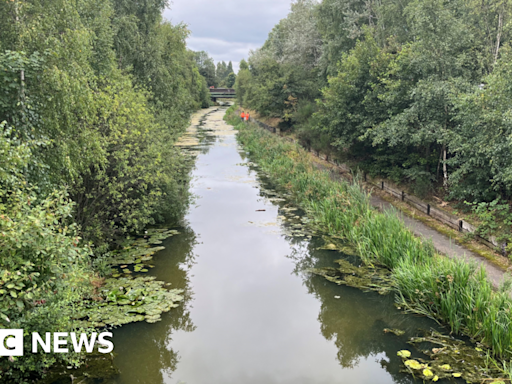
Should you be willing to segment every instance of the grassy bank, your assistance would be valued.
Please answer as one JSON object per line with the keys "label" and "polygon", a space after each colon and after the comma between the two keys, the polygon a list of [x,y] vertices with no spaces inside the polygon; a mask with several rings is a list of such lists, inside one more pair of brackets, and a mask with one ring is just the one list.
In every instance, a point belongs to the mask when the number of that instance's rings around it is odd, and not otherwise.
{"label": "grassy bank", "polygon": [[453,260],[436,255],[433,245],[414,236],[394,214],[377,212],[371,208],[368,195],[355,184],[331,180],[328,173],[315,168],[308,154],[298,146],[253,125],[242,124],[228,111],[228,120],[239,130],[238,139],[264,172],[268,173],[274,182],[287,189],[296,203],[306,210],[316,226],[332,236],[340,237],[356,246],[364,263],[385,266],[391,270],[398,300],[402,307],[433,318],[447,325],[453,333],[464,334],[478,340],[488,347],[491,355],[499,360],[509,360],[512,354],[512,330],[510,326],[512,301],[506,292],[493,291],[484,271],[461,261]]}

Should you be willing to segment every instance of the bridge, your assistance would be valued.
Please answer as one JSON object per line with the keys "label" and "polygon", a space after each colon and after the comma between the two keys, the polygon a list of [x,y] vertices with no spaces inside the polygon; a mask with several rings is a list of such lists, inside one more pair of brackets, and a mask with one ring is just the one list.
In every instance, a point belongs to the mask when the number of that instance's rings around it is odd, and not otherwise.
{"label": "bridge", "polygon": [[222,98],[235,98],[236,94],[235,89],[229,88],[210,88],[210,96],[212,100],[212,101],[216,102],[217,99]]}

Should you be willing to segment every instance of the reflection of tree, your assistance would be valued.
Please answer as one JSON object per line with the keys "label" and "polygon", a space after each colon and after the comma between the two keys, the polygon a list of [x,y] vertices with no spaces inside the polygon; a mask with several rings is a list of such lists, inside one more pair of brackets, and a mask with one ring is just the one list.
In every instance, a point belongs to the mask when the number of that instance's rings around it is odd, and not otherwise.
{"label": "reflection of tree", "polygon": [[170,312],[162,314],[162,320],[154,324],[149,324],[144,322],[127,325],[115,331],[115,348],[118,355],[115,361],[122,372],[120,383],[163,383],[163,375],[170,376],[176,369],[179,362],[179,353],[170,348],[173,333],[177,331],[193,332],[196,328],[191,318],[189,309],[193,296],[188,272],[195,263],[195,257],[193,250],[196,240],[195,233],[187,226],[179,229],[180,234],[170,238],[164,242],[165,249],[156,254],[154,258],[155,269],[150,272],[158,278],[156,279],[171,283],[170,288],[182,289],[184,298],[177,308],[173,308]]}
{"label": "reflection of tree", "polygon": [[[289,257],[295,262],[295,274],[302,277],[303,281],[309,292],[315,296],[322,303],[318,318],[322,334],[327,340],[332,340],[338,349],[337,358],[341,365],[348,368],[357,366],[361,357],[374,356],[378,354],[385,354],[390,361],[381,360],[381,365],[388,371],[397,383],[408,383],[413,382],[411,377],[399,372],[401,360],[396,354],[399,349],[411,349],[410,345],[406,344],[408,337],[416,335],[419,329],[427,329],[434,326],[434,322],[424,318],[419,318],[402,314],[393,306],[394,300],[393,295],[382,296],[374,292],[365,293],[355,288],[338,286],[322,277],[305,272],[309,268],[317,268],[335,265],[333,261],[344,256],[337,252],[316,250],[324,242],[320,239],[314,239],[310,242],[295,245],[294,250]],[[397,328],[405,331],[405,335],[400,337],[382,332],[385,328]],[[335,296],[341,297],[336,300]]]}

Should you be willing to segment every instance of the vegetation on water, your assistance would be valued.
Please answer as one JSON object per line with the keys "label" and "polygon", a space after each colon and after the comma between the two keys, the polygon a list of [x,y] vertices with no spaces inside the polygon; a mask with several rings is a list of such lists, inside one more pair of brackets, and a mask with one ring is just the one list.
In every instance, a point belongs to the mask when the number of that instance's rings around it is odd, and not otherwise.
{"label": "vegetation on water", "polygon": [[509,382],[509,378],[503,378],[504,374],[509,374],[504,367],[497,367],[493,361],[480,346],[469,345],[463,341],[457,340],[450,336],[445,335],[432,331],[420,337],[414,337],[408,342],[429,359],[419,357],[415,358],[411,356],[411,352],[407,350],[398,351],[397,353],[402,359],[405,367],[403,371],[411,373],[416,376],[425,380],[437,381],[441,379],[447,379],[460,378],[469,383],[475,383],[488,382],[497,384],[500,383]]}
{"label": "vegetation on water", "polygon": [[[193,52],[187,50],[185,40],[190,32],[181,24],[174,25],[162,19],[161,13],[168,4],[166,0],[137,2],[126,0],[15,0],[0,2],[0,218],[0,328],[24,328],[27,351],[31,332],[52,332],[89,331],[91,326],[123,323],[116,312],[114,321],[109,320],[110,314],[97,312],[111,310],[114,302],[122,316],[129,312],[121,303],[127,300],[138,305],[137,316],[152,320],[179,300],[177,293],[162,288],[160,283],[140,277],[130,279],[123,277],[123,292],[115,293],[110,275],[113,257],[136,257],[147,255],[146,251],[132,250],[129,256],[119,251],[122,240],[131,234],[143,233],[148,225],[174,222],[183,216],[188,204],[189,161],[173,143],[186,126],[191,112],[210,103],[206,80],[199,72]],[[50,365],[78,366],[83,358],[77,354],[28,354],[21,357],[1,358],[0,363],[0,382],[23,383],[38,378]],[[89,314],[89,323],[80,325],[74,320],[83,304],[93,307],[98,304],[95,315]],[[146,268],[142,259],[128,272],[143,272]]]}
{"label": "vegetation on water", "polygon": [[[494,291],[483,270],[462,261],[449,259],[436,255],[432,244],[415,237],[403,224],[396,215],[377,212],[371,208],[368,195],[356,184],[332,180],[327,172],[318,170],[314,165],[308,153],[298,146],[259,128],[253,124],[243,124],[232,113],[229,121],[239,129],[238,138],[250,155],[251,159],[257,162],[261,170],[269,175],[275,183],[286,189],[295,203],[307,212],[311,224],[335,238],[339,238],[355,246],[366,268],[385,268],[389,271],[392,286],[396,292],[397,303],[402,309],[431,317],[448,326],[451,332],[468,336],[480,342],[488,351],[491,358],[506,362],[511,359],[512,343],[512,300],[506,290]],[[341,269],[326,275],[332,280],[342,283],[344,263]],[[373,283],[373,275],[365,284],[369,289]]]}
{"label": "vegetation on water", "polygon": [[296,0],[292,4],[290,13],[271,30],[265,43],[241,63],[235,86],[239,105],[255,110],[265,117],[280,118],[282,131],[292,129],[303,145],[349,163],[369,174],[408,184],[412,193],[421,197],[433,193],[458,203],[458,208],[475,214],[474,221],[481,224],[479,232],[512,244],[512,166],[510,134],[512,67],[511,32],[512,0],[455,1],[439,0],[374,0],[366,1],[326,0]]}

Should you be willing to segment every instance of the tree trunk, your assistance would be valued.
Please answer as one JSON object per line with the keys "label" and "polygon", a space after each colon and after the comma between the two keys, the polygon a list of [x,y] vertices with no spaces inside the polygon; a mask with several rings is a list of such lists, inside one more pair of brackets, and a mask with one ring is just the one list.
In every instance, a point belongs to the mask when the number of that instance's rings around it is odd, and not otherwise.
{"label": "tree trunk", "polygon": [[[24,86],[25,76],[24,71],[22,68],[20,75],[20,98],[22,102],[24,102],[25,96],[25,91]],[[15,16],[16,26],[18,30],[18,37],[20,34],[19,27],[19,12],[18,1],[16,0],[15,5]]]}
{"label": "tree trunk", "polygon": [[442,147],[439,153],[439,158],[437,168],[436,176],[436,180],[439,180],[440,172],[440,168],[443,155],[443,152]]}
{"label": "tree trunk", "polygon": [[503,17],[503,11],[504,10],[500,11],[498,19],[498,29],[496,41],[496,45],[494,59],[494,64],[496,64],[498,58],[500,43],[502,31]]}
{"label": "tree trunk", "polygon": [[443,150],[442,148],[443,154],[443,175],[444,173],[443,180],[443,185],[445,189],[447,189],[448,183],[448,177],[446,161],[447,156],[447,152],[445,144],[443,144]]}

